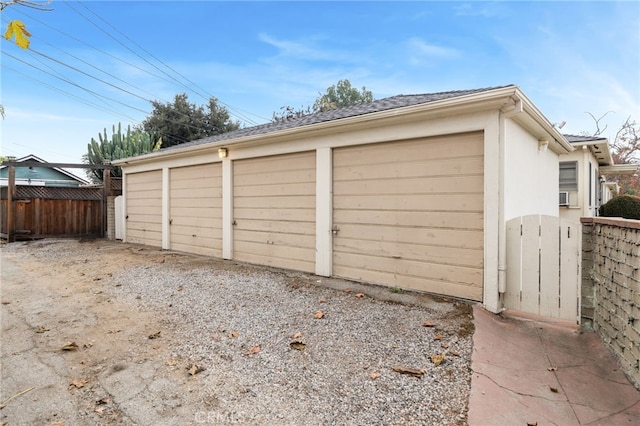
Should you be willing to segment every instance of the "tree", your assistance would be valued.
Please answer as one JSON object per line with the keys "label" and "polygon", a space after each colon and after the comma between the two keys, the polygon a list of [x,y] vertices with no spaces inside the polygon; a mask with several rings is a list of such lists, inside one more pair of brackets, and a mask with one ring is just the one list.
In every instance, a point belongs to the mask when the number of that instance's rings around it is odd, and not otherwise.
{"label": "tree", "polygon": [[[629,116],[623,123],[611,142],[612,156],[615,164],[640,164],[640,125]],[[640,172],[637,172],[633,175],[609,175],[607,177],[617,182],[620,187],[620,195],[640,195]],[[600,121],[610,113],[608,112],[597,118],[592,114],[587,112],[595,122],[596,130],[593,136],[599,136],[606,130],[607,126],[600,128]]]}
{"label": "tree", "polygon": [[[87,154],[83,155],[83,162],[90,164],[97,164],[101,165],[108,161],[140,155],[156,151],[160,148],[163,142],[162,138],[156,138],[151,134],[137,129],[131,130],[129,125],[125,135],[122,131],[120,122],[118,123],[117,130],[115,124],[112,128],[112,136],[108,137],[106,127],[103,132],[98,134],[99,142],[92,138],[87,148]],[[87,170],[87,174],[90,179],[95,182],[101,182],[103,177],[101,170]],[[112,170],[111,175],[115,177],[121,177],[121,171],[118,167]]]}
{"label": "tree", "polygon": [[351,85],[350,81],[346,79],[344,80],[339,80],[337,84],[329,86],[324,94],[319,94],[312,107],[296,109],[289,106],[284,106],[280,108],[280,112],[274,112],[272,116],[272,121],[275,122],[289,120],[307,115],[313,113],[331,110],[355,104],[371,102],[374,100],[372,92],[367,90],[364,86],[359,90]]}
{"label": "tree", "polygon": [[[612,156],[616,164],[640,164],[640,125],[628,117],[616,134],[613,142],[611,146],[613,151]],[[620,194],[635,195],[640,195],[640,172],[637,172],[633,175],[612,175],[611,178],[617,181],[620,187]]]}
{"label": "tree", "polygon": [[158,135],[163,138],[163,146],[167,147],[239,129],[241,123],[231,120],[229,112],[224,106],[220,106],[216,98],[211,97],[206,108],[188,102],[186,93],[176,95],[173,103],[169,102],[165,104],[156,101],[152,102],[153,112],[142,122],[141,130]]}
{"label": "tree", "polygon": [[363,86],[360,92],[357,88],[352,87],[350,81],[346,79],[344,80],[339,80],[337,84],[331,86],[326,90],[325,94],[321,94],[316,100],[313,106],[314,111],[322,111],[335,109],[355,104],[371,102],[373,101],[373,94]]}

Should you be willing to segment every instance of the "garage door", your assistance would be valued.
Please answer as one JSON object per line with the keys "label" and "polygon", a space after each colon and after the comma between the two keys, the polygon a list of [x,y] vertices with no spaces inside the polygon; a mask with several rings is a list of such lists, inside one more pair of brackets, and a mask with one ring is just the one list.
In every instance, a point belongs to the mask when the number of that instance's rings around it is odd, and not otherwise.
{"label": "garage door", "polygon": [[234,259],[259,264],[311,272],[315,271],[315,152],[291,154],[234,161]]}
{"label": "garage door", "polygon": [[169,187],[170,217],[170,243],[171,249],[186,252],[217,257],[222,257],[222,243],[221,194],[222,188],[221,163],[175,168],[170,170]]}
{"label": "garage door", "polygon": [[162,243],[162,173],[160,169],[156,171],[128,174],[126,178],[126,238],[128,242],[139,243],[154,246],[161,247]]}
{"label": "garage door", "polygon": [[369,282],[478,300],[482,300],[483,273],[483,133],[473,133],[434,138],[334,149],[334,225],[339,229],[334,238],[334,275]]}

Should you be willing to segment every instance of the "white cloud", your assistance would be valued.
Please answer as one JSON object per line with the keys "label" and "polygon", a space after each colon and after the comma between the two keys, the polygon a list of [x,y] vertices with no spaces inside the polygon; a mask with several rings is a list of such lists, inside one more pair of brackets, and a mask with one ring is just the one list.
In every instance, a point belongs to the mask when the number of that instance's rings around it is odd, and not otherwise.
{"label": "white cloud", "polygon": [[427,42],[420,38],[415,37],[407,40],[406,46],[409,51],[409,60],[412,65],[421,65],[426,64],[436,59],[451,59],[459,57],[460,53],[457,49],[441,46]]}

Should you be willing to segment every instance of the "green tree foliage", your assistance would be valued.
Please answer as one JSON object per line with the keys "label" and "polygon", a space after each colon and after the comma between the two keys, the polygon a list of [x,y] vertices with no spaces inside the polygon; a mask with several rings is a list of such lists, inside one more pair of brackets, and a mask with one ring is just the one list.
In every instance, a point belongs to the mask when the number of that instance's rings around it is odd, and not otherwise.
{"label": "green tree foliage", "polygon": [[637,197],[629,195],[622,195],[612,199],[600,207],[599,212],[600,216],[611,217],[620,217],[628,219],[635,219],[640,220],[640,197]]}
{"label": "green tree foliage", "polygon": [[[112,136],[108,137],[106,127],[103,132],[98,134],[98,142],[93,137],[88,145],[87,155],[82,158],[89,164],[104,164],[105,161],[110,161],[144,154],[156,151],[160,148],[163,142],[162,138],[155,138],[152,134],[139,130],[132,130],[128,125],[126,133],[122,132],[121,124],[119,122],[116,130],[115,124],[112,128]],[[87,175],[95,182],[102,182],[102,170],[88,170]],[[121,177],[121,171],[118,167],[112,170],[112,176],[117,177]]]}
{"label": "green tree foliage", "polygon": [[211,97],[206,108],[189,102],[186,94],[182,93],[175,96],[174,102],[169,102],[165,104],[156,101],[152,102],[153,112],[142,123],[142,129],[150,133],[161,136],[163,140],[163,146],[167,147],[239,129],[241,123],[231,120],[229,112],[224,106],[220,106],[216,98]]}
{"label": "green tree foliage", "polygon": [[361,90],[353,87],[348,79],[343,80],[339,80],[337,84],[329,87],[324,94],[321,94],[316,100],[313,106],[313,111],[322,111],[335,109],[355,104],[371,102],[373,101],[373,94],[363,86]]}
{"label": "green tree foliage", "polygon": [[272,118],[273,122],[289,120],[313,113],[331,110],[355,104],[371,102],[374,100],[372,92],[367,90],[364,86],[359,90],[351,85],[350,81],[346,79],[344,80],[339,80],[337,84],[328,87],[325,93],[320,95],[315,101],[313,107],[309,107],[297,109],[289,106],[280,107],[280,112],[274,112]]}

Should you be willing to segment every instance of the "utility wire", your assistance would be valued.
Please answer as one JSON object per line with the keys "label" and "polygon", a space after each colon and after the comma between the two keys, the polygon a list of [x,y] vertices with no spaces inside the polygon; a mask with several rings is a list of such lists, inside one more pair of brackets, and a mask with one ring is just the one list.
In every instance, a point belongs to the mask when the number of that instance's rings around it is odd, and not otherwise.
{"label": "utility wire", "polygon": [[120,116],[135,123],[137,119],[128,116],[117,110],[112,109],[93,103],[70,92],[61,89],[53,85],[47,83],[32,76],[26,74],[22,72],[3,63],[2,68],[6,69],[15,73],[23,76],[38,83],[39,84],[52,90],[74,99],[84,104],[105,112],[111,113],[117,116]]}
{"label": "utility wire", "polygon": [[[205,92],[207,91],[158,58],[118,29],[99,15],[94,12],[85,5],[84,2],[79,2],[83,7],[123,37],[132,44],[136,46],[152,58],[192,85],[196,88]],[[74,10],[93,25],[99,29],[117,42],[161,72],[168,76],[178,84],[200,96],[204,99],[208,101],[211,95],[208,96],[190,87],[179,81],[150,62],[135,52],[126,45],[113,37],[112,35],[101,28],[92,21],[72,7],[66,0],[64,3]],[[248,117],[238,113],[238,117],[251,124],[256,125],[257,123]],[[238,111],[238,109],[226,104],[216,97],[217,101],[229,109]]]}

